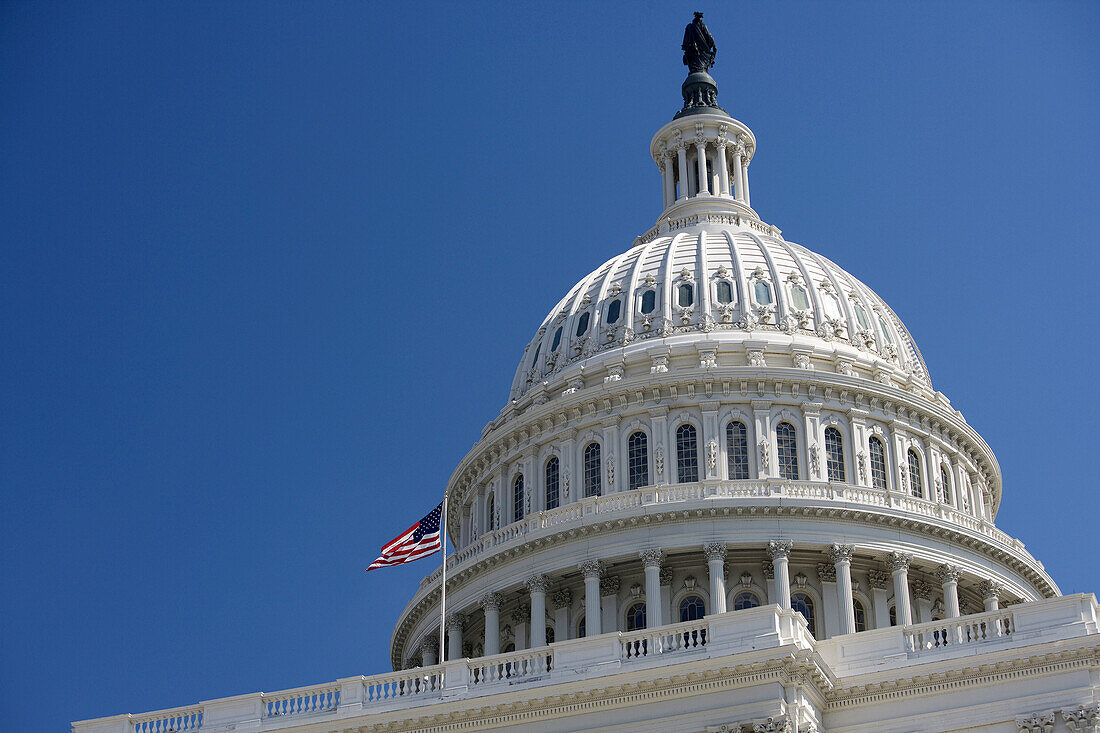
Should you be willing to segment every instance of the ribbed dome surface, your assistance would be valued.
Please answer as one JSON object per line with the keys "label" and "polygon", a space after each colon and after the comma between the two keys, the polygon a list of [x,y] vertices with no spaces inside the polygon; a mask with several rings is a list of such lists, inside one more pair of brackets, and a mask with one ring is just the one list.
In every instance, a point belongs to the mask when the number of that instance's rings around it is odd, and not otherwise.
{"label": "ribbed dome surface", "polygon": [[808,345],[836,356],[849,352],[854,360],[893,372],[903,372],[930,388],[926,366],[908,330],[881,298],[863,283],[822,256],[773,235],[718,225],[656,237],[610,259],[575,285],[548,314],[525,351],[512,386],[511,397],[516,400],[536,384],[575,364],[652,345],[653,340],[695,333],[708,341],[728,344],[768,337],[788,337],[793,345]]}

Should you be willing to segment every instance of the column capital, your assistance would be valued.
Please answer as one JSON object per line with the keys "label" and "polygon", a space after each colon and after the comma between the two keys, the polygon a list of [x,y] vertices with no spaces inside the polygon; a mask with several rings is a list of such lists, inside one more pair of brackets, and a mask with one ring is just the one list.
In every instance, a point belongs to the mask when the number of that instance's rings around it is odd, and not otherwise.
{"label": "column capital", "polygon": [[484,595],[479,601],[479,603],[483,609],[490,610],[488,609],[498,610],[501,604],[502,599],[499,593],[493,592]]}
{"label": "column capital", "polygon": [[855,549],[854,545],[848,544],[834,544],[829,547],[828,553],[831,560],[834,564],[846,563],[850,563]]}
{"label": "column capital", "polygon": [[752,723],[752,729],[754,733],[789,733],[791,730],[791,722],[787,716],[778,716],[776,717],[770,717],[762,721],[756,721]]}
{"label": "column capital", "polygon": [[1016,721],[1019,733],[1050,733],[1053,729],[1055,721],[1055,711],[1050,711],[1043,713],[1035,713],[1029,716],[1016,717]]}
{"label": "column capital", "polygon": [[890,585],[890,576],[881,570],[873,569],[868,572],[869,583],[872,589],[876,589],[887,590]]}
{"label": "column capital", "polygon": [[887,554],[886,563],[893,573],[908,571],[912,561],[912,555],[895,551]]}
{"label": "column capital", "polygon": [[528,578],[525,583],[529,591],[532,593],[540,592],[545,593],[548,589],[550,585],[550,580],[548,576],[544,574],[538,574]]}
{"label": "column capital", "polygon": [[1100,704],[1093,703],[1089,705],[1083,705],[1071,710],[1064,710],[1060,713],[1069,730],[1092,733],[1100,728]]}
{"label": "column capital", "polygon": [[708,562],[717,561],[724,561],[727,555],[727,548],[724,542],[712,542],[703,545],[703,549],[705,557]]}
{"label": "column capital", "polygon": [[572,603],[573,599],[572,591],[568,589],[560,589],[551,594],[551,602],[556,609],[568,608]]}
{"label": "column capital", "polygon": [[599,560],[588,560],[583,562],[578,566],[586,580],[593,578],[599,578],[603,569]]}
{"label": "column capital", "polygon": [[419,647],[422,653],[436,654],[439,648],[438,637],[430,636],[421,640]]}
{"label": "column capital", "polygon": [[999,582],[991,580],[984,580],[978,585],[978,589],[984,600],[994,598],[998,598],[1003,591],[1003,587]]}
{"label": "column capital", "polygon": [[447,615],[446,624],[448,631],[452,633],[456,633],[463,630],[465,622],[465,618],[460,614],[456,612],[452,612]]}
{"label": "column capital", "polygon": [[619,592],[621,584],[621,580],[619,576],[607,576],[600,579],[600,592],[601,596],[614,595]]}
{"label": "column capital", "polygon": [[767,549],[767,554],[774,560],[780,558],[788,558],[793,548],[793,542],[788,540],[770,540]]}
{"label": "column capital", "polygon": [[655,567],[659,568],[663,559],[663,551],[659,548],[647,548],[639,551],[639,556],[642,561],[643,565],[646,569]]}
{"label": "column capital", "polygon": [[936,574],[942,583],[952,582],[957,583],[960,577],[960,570],[955,566],[948,564],[943,564],[937,569]]}

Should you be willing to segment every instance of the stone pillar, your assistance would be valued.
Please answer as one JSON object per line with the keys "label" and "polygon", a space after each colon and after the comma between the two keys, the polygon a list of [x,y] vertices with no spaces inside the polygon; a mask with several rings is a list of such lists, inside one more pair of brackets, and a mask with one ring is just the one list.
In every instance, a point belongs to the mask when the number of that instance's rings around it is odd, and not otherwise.
{"label": "stone pillar", "polygon": [[944,600],[946,618],[955,618],[960,616],[960,611],[958,589],[958,582],[961,572],[955,567],[946,563],[938,568],[937,575],[941,581]]}
{"label": "stone pillar", "polygon": [[667,410],[663,409],[650,411],[652,429],[651,444],[650,450],[653,451],[655,476],[651,479],[654,485],[666,485],[670,483],[669,478],[675,471],[675,454],[666,447],[668,442],[667,431]]}
{"label": "stone pillar", "polygon": [[868,574],[868,578],[872,591],[873,609],[876,629],[890,628],[888,596],[890,577],[884,571],[871,569]]}
{"label": "stone pillar", "polygon": [[931,586],[923,580],[917,579],[912,584],[912,595],[916,609],[915,619],[917,623],[926,623],[932,621],[932,609]]}
{"label": "stone pillar", "polygon": [[686,143],[680,142],[677,146],[678,168],[680,185],[680,189],[678,199],[683,199],[689,196],[688,168],[687,164]]}
{"label": "stone pillar", "polygon": [[705,140],[696,139],[697,159],[697,165],[699,182],[698,191],[698,195],[709,194],[709,178],[707,174],[706,157],[706,145]]}
{"label": "stone pillar", "polygon": [[643,564],[645,577],[646,615],[646,628],[652,628],[663,625],[660,583],[661,562],[663,557],[662,552],[659,548],[643,549],[639,554]]}
{"label": "stone pillar", "polygon": [[1003,590],[1001,585],[995,581],[985,580],[979,584],[978,588],[983,598],[984,607],[986,612],[999,610],[999,595]]}
{"label": "stone pillar", "polygon": [[890,552],[886,560],[892,572],[895,594],[895,604],[897,623],[900,627],[913,624],[908,581],[908,572],[912,557],[908,554],[896,552]]}
{"label": "stone pillar", "polygon": [[835,566],[831,563],[819,563],[816,567],[821,587],[822,607],[822,616],[824,623],[816,629],[817,638],[821,640],[834,637],[840,634],[840,613],[837,595],[837,582]]}
{"label": "stone pillar", "polygon": [[854,601],[852,593],[851,560],[854,550],[854,545],[835,544],[830,547],[830,555],[834,565],[837,583],[836,589],[839,608],[840,634],[849,634],[856,632],[854,608]]}
{"label": "stone pillar", "polygon": [[746,206],[751,206],[750,196],[749,192],[748,173],[749,161],[747,160],[743,163],[742,170],[743,200]]}
{"label": "stone pillar", "polygon": [[724,140],[720,140],[718,147],[718,171],[720,179],[720,187],[719,194],[727,195],[731,195],[728,168],[728,158],[726,144]]}
{"label": "stone pillar", "polygon": [[601,634],[600,609],[600,576],[602,568],[598,560],[589,560],[579,565],[584,578],[585,590],[585,636],[595,636]]}
{"label": "stone pillar", "polygon": [[546,646],[546,592],[549,586],[549,578],[543,574],[533,576],[527,580],[526,584],[530,592],[531,615],[530,620],[530,649]]}
{"label": "stone pillar", "polygon": [[446,659],[449,661],[460,659],[464,656],[462,652],[463,646],[462,634],[464,626],[464,619],[459,613],[450,613],[447,618],[447,650]]}
{"label": "stone pillar", "polygon": [[626,472],[625,461],[619,461],[620,448],[619,433],[619,421],[608,419],[603,426],[603,438],[602,459],[605,476],[605,495],[622,491],[624,483],[623,477]]}
{"label": "stone pillar", "polygon": [[500,647],[499,608],[501,599],[498,593],[490,593],[482,598],[480,602],[483,608],[485,617],[485,625],[484,652],[485,656],[491,656],[499,653]]}
{"label": "stone pillar", "polygon": [[677,615],[673,613],[671,605],[672,589],[671,587],[673,574],[672,569],[667,567],[662,567],[659,573],[661,590],[661,606],[663,610],[663,617],[670,620],[677,619]]}
{"label": "stone pillar", "polygon": [[438,652],[439,646],[437,637],[434,635],[421,641],[420,645],[422,661],[422,666],[426,667],[438,664]]}
{"label": "stone pillar", "polygon": [[569,611],[573,601],[573,593],[568,589],[561,589],[551,594],[551,601],[554,608],[553,619],[554,617],[555,640],[560,641],[568,640],[573,637],[573,633]]}
{"label": "stone pillar", "polygon": [[765,580],[765,584],[767,593],[767,602],[769,605],[778,604],[779,602],[776,595],[775,586],[774,564],[769,560],[762,562],[762,573]]}
{"label": "stone pillar", "polygon": [[672,153],[666,150],[663,154],[664,204],[665,209],[676,200],[675,191],[675,180],[672,159]]}
{"label": "stone pillar", "polygon": [[[707,401],[699,403],[703,417],[700,450],[700,458],[702,462],[702,469],[699,475],[704,479],[715,480],[721,477],[721,463],[720,458],[722,453],[721,446],[723,441],[719,425],[718,415],[719,403],[715,401]],[[708,290],[704,287],[700,287],[702,299],[705,303]]]}
{"label": "stone pillar", "polygon": [[578,476],[575,466],[576,460],[575,431],[569,430],[564,434],[561,444],[560,471],[559,479],[560,505],[563,506],[575,500],[583,490],[582,485],[582,477]]}
{"label": "stone pillar", "polygon": [[703,545],[703,550],[707,561],[710,579],[710,588],[711,604],[710,613],[714,614],[725,613],[727,609],[726,604],[725,572],[724,563],[727,553],[726,545],[721,542],[714,542]]}
{"label": "stone pillar", "polygon": [[734,195],[737,200],[744,200],[744,191],[742,161],[741,155],[744,149],[742,145],[737,145],[732,152],[733,174],[732,172],[733,185],[735,186]]}
{"label": "stone pillar", "polygon": [[510,614],[511,625],[513,633],[515,650],[518,651],[530,648],[530,644],[529,623],[531,614],[531,610],[529,604],[521,602]]}
{"label": "stone pillar", "polygon": [[602,628],[604,632],[618,631],[618,595],[621,585],[621,580],[618,576],[602,577],[600,583],[600,593]]}
{"label": "stone pillar", "polygon": [[768,546],[767,551],[772,560],[774,573],[775,595],[775,601],[783,609],[791,609],[791,603],[790,582],[788,566],[788,558],[793,546],[792,541],[772,540]]}
{"label": "stone pillar", "polygon": [[757,446],[750,446],[751,460],[756,467],[757,475],[760,479],[765,479],[779,474],[775,469],[774,449],[772,437],[772,430],[770,414],[771,403],[764,401],[754,401],[752,405],[754,418],[754,434]]}

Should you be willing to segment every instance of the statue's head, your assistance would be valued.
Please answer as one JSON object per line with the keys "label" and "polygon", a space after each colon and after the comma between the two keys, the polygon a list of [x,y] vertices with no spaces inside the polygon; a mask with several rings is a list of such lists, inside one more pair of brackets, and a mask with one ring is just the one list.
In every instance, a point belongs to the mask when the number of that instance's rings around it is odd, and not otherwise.
{"label": "statue's head", "polygon": [[694,12],[694,21],[701,21],[703,17],[703,13],[701,12]]}

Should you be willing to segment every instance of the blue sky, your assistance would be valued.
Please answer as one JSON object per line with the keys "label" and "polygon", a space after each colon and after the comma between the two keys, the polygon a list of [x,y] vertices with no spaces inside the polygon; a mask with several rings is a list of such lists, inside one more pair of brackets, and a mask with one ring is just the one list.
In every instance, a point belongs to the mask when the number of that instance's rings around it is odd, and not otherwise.
{"label": "blue sky", "polygon": [[364,575],[379,546],[435,505],[453,468],[505,401],[516,363],[541,318],[567,288],[651,226],[659,212],[660,180],[647,152],[650,136],[679,108],[680,35],[693,10],[702,9],[717,42],[720,103],[758,136],[751,200],[764,219],[862,278],[899,312],[922,348],[934,380],[997,452],[1006,482],[999,527],[1022,539],[1066,592],[1100,590],[1100,573],[1089,551],[1095,526],[1095,332],[1100,146],[1100,6],[1095,3],[947,3],[500,4],[7,2],[0,6],[0,345],[0,722],[20,733],[63,730],[68,721],[386,671],[391,625],[434,560]]}

